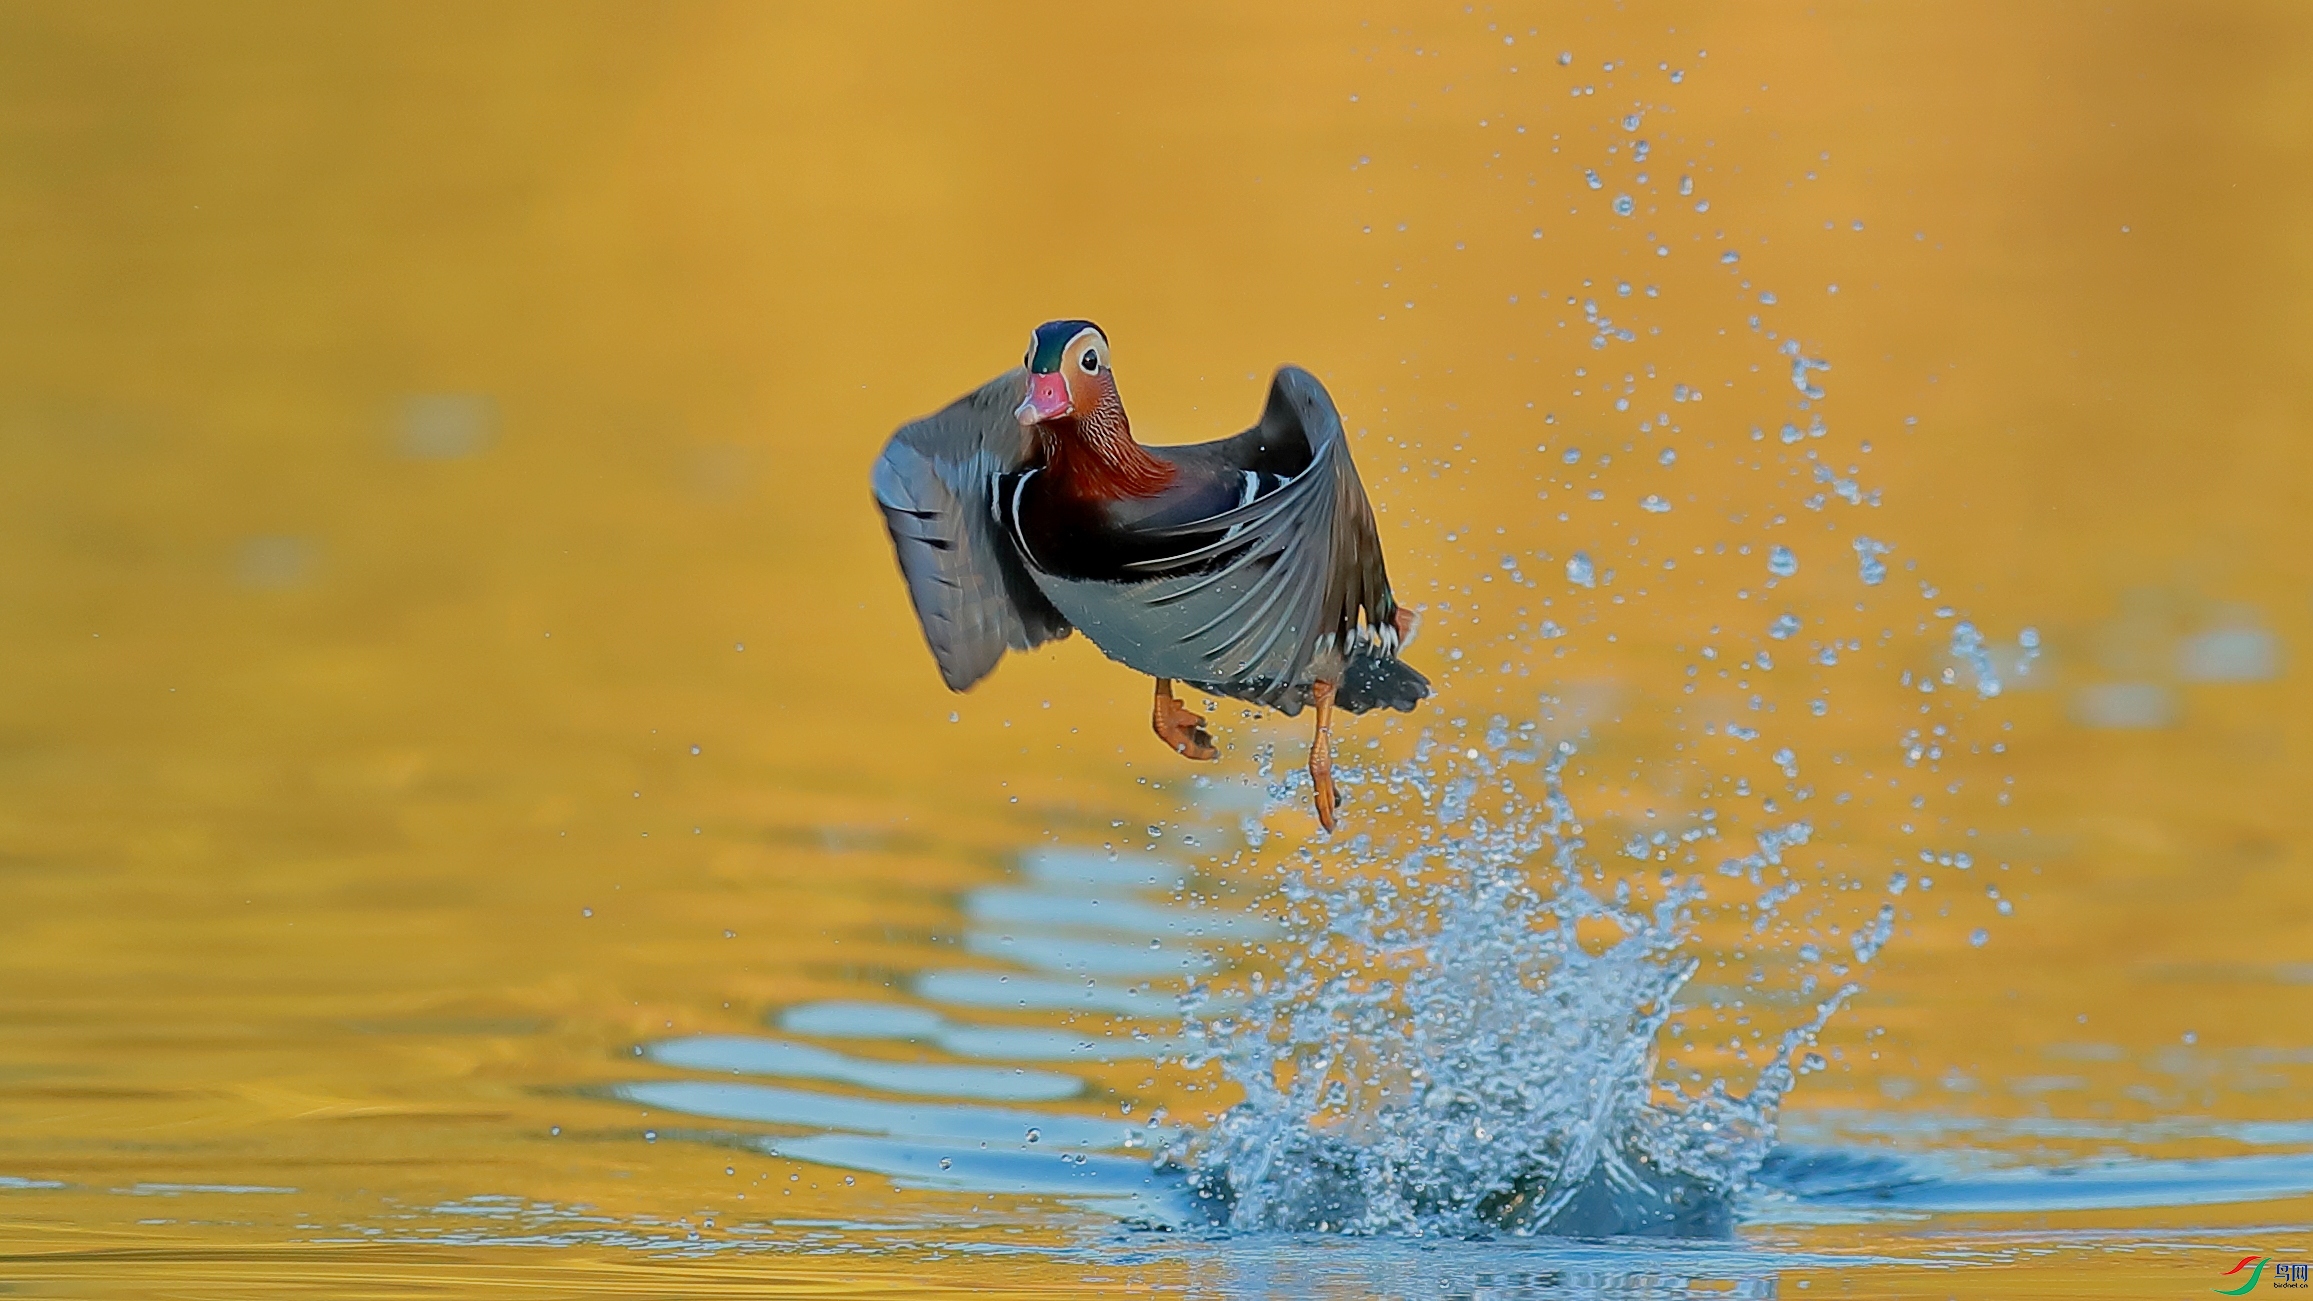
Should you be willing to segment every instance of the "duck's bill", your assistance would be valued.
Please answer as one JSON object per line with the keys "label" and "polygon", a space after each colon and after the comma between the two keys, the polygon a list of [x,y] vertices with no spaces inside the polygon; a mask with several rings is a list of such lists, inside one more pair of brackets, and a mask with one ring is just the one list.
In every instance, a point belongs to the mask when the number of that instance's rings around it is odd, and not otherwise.
{"label": "duck's bill", "polygon": [[1015,411],[1016,417],[1022,425],[1032,425],[1055,419],[1067,413],[1071,405],[1064,376],[1053,374],[1031,374],[1028,394]]}

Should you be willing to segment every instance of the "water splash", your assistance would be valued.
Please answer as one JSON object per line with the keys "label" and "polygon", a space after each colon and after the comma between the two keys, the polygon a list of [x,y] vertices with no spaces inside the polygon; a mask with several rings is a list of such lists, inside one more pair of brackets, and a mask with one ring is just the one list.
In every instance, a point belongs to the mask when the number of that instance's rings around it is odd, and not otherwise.
{"label": "water splash", "polygon": [[[1242,1001],[1212,1003],[1210,985],[1191,993],[1186,1006],[1193,1065],[1216,1059],[1245,1099],[1174,1153],[1216,1221],[1234,1229],[1452,1236],[1476,1233],[1713,1236],[1731,1231],[1733,1204],[1773,1147],[1777,1107],[1796,1075],[1820,1059],[1792,1060],[1855,989],[1845,985],[1782,1035],[1746,1093],[1734,1095],[1722,1078],[1690,1096],[1659,1066],[1655,1042],[1700,962],[1689,950],[1703,879],[1665,869],[1651,887],[1622,877],[1608,894],[1561,781],[1572,745],[1541,747],[1497,721],[1483,751],[1430,751],[1375,782],[1392,797],[1436,810],[1429,842],[1401,859],[1365,843],[1330,865],[1308,857],[1282,886],[1293,941],[1277,975],[1251,974]],[[1760,835],[1760,851],[1741,859],[1750,876],[1808,835],[1804,823]],[[1491,785],[1506,795],[1494,818],[1472,808],[1474,795]]]}
{"label": "water splash", "polygon": [[[1523,553],[1564,565],[1565,591],[1506,593],[1515,610],[1468,618],[1470,655],[1441,677],[1437,718],[1458,737],[1469,724],[1443,702],[1553,674],[1535,657],[1590,652],[1592,667],[1559,679],[1589,694],[1564,720],[1583,738],[1610,719],[1621,735],[1600,745],[1610,867],[1584,849],[1583,828],[1559,783],[1572,751],[1533,739],[1428,747],[1406,768],[1346,775],[1361,829],[1301,853],[1297,870],[1279,871],[1290,935],[1210,978],[1229,1002],[1189,1007],[1190,1061],[1214,1064],[1244,1099],[1171,1154],[1218,1220],[1234,1228],[1437,1235],[1484,1233],[1718,1233],[1770,1149],[1780,1100],[1797,1076],[1826,1066],[1807,1046],[1913,912],[1902,875],[1865,901],[1852,867],[1860,831],[1834,810],[1858,792],[1848,743],[1804,722],[1847,711],[1954,712],[1962,665],[2016,680],[2006,648],[1960,643],[1929,678],[1870,676],[1893,638],[1887,542],[1850,535],[1861,590],[1824,600],[1824,582],[1799,584],[1802,557],[1834,578],[1840,555],[1773,530],[1808,510],[1879,507],[1866,441],[1833,431],[1828,360],[1776,325],[1776,293],[1753,282],[1741,252],[1721,247],[1715,256],[1665,263],[1660,287],[1637,276],[1595,275],[1564,298],[1589,327],[1590,349],[1629,358],[1613,371],[1576,366],[1565,394],[1606,423],[1588,450],[1535,442],[1536,452],[1570,469],[1541,482],[1561,528]],[[1790,377],[1755,411],[1732,375],[1697,375],[1700,358],[1666,353],[1651,314],[1705,272],[1739,294],[1744,321]],[[1688,480],[1721,450],[1687,431],[1688,407],[1725,381],[1738,408],[1713,421],[1750,430],[1735,463],[1782,475],[1764,495],[1722,502],[1741,534],[1706,548],[1658,531],[1669,513],[1717,510]],[[1759,609],[1701,629],[1644,620],[1629,601],[1725,580],[1735,601],[1758,599],[1762,580],[1796,608]],[[1926,772],[1904,778],[1911,807],[1948,821],[1965,812],[1961,782],[1927,779],[1958,746],[1956,726],[1924,719]],[[1616,213],[1633,216],[1644,172],[1601,174],[1643,160],[1638,140],[1567,168]],[[1688,661],[1676,694],[1651,676],[1666,642]],[[1380,845],[1392,801],[1415,816],[1399,845]],[[1694,809],[1695,824],[1678,829],[1647,803]],[[1740,846],[1700,862],[1701,842],[1724,835]],[[1507,564],[1508,587],[1553,589]],[[1703,963],[1716,981],[1685,992]],[[1762,1005],[1808,1008],[1768,1019]]]}

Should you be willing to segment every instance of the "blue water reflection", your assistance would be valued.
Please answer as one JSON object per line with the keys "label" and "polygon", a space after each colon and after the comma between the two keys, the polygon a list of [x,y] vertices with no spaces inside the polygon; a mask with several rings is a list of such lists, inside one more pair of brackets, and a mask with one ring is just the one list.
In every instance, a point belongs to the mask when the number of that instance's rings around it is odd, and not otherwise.
{"label": "blue water reflection", "polygon": [[791,1033],[821,1037],[906,1040],[919,1040],[937,1032],[945,1025],[944,1019],[935,1012],[902,1004],[848,1000],[833,1000],[793,1006],[781,1012],[777,1024]]}
{"label": "blue water reflection", "polygon": [[741,1036],[700,1036],[653,1043],[644,1055],[663,1064],[693,1069],[848,1083],[887,1092],[976,1098],[999,1101],[1045,1101],[1071,1097],[1082,1091],[1083,1082],[1075,1077],[1044,1071],[938,1063],[890,1062],[856,1058],[809,1045]]}
{"label": "blue water reflection", "polygon": [[1143,1135],[1125,1120],[1107,1120],[1061,1112],[1034,1112],[978,1106],[894,1101],[774,1086],[690,1080],[662,1080],[615,1086],[614,1095],[645,1106],[699,1117],[826,1130],[973,1141],[1027,1150],[1040,1144],[1047,1151],[1063,1148],[1112,1149],[1139,1143]]}
{"label": "blue water reflection", "polygon": [[911,986],[919,997],[949,1005],[974,1008],[1091,1011],[1170,1018],[1174,1013],[1172,991],[1155,991],[1147,985],[1101,985],[1094,981],[1041,978],[981,970],[945,969],[920,973]]}

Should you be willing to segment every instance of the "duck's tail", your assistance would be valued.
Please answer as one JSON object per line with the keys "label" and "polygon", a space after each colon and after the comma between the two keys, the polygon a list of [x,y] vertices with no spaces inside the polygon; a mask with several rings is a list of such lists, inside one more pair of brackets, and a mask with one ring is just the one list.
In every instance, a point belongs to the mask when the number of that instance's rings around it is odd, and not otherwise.
{"label": "duck's tail", "polygon": [[1408,713],[1433,692],[1426,677],[1393,655],[1385,653],[1378,648],[1361,646],[1349,657],[1336,699],[1337,707],[1348,712],[1361,714],[1380,707]]}
{"label": "duck's tail", "polygon": [[[1347,660],[1335,699],[1335,708],[1358,715],[1378,708],[1409,712],[1432,693],[1431,683],[1423,675],[1377,644],[1359,643]],[[1214,695],[1244,700],[1297,717],[1311,702],[1311,684],[1263,683],[1221,684],[1182,679],[1182,685]]]}

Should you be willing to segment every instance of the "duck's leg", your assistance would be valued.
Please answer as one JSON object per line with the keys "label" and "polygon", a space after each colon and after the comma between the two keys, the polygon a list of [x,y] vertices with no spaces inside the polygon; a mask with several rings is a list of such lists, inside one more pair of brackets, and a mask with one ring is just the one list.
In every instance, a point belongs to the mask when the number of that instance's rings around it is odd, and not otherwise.
{"label": "duck's leg", "polygon": [[1332,762],[1330,729],[1337,684],[1320,680],[1313,684],[1311,697],[1315,710],[1315,730],[1309,756],[1308,767],[1313,784],[1316,813],[1321,826],[1329,833],[1336,829],[1336,796],[1332,776]]}
{"label": "duck's leg", "polygon": [[1156,678],[1152,725],[1156,734],[1168,747],[1192,760],[1211,760],[1219,757],[1200,716],[1190,711],[1173,696],[1171,679]]}

